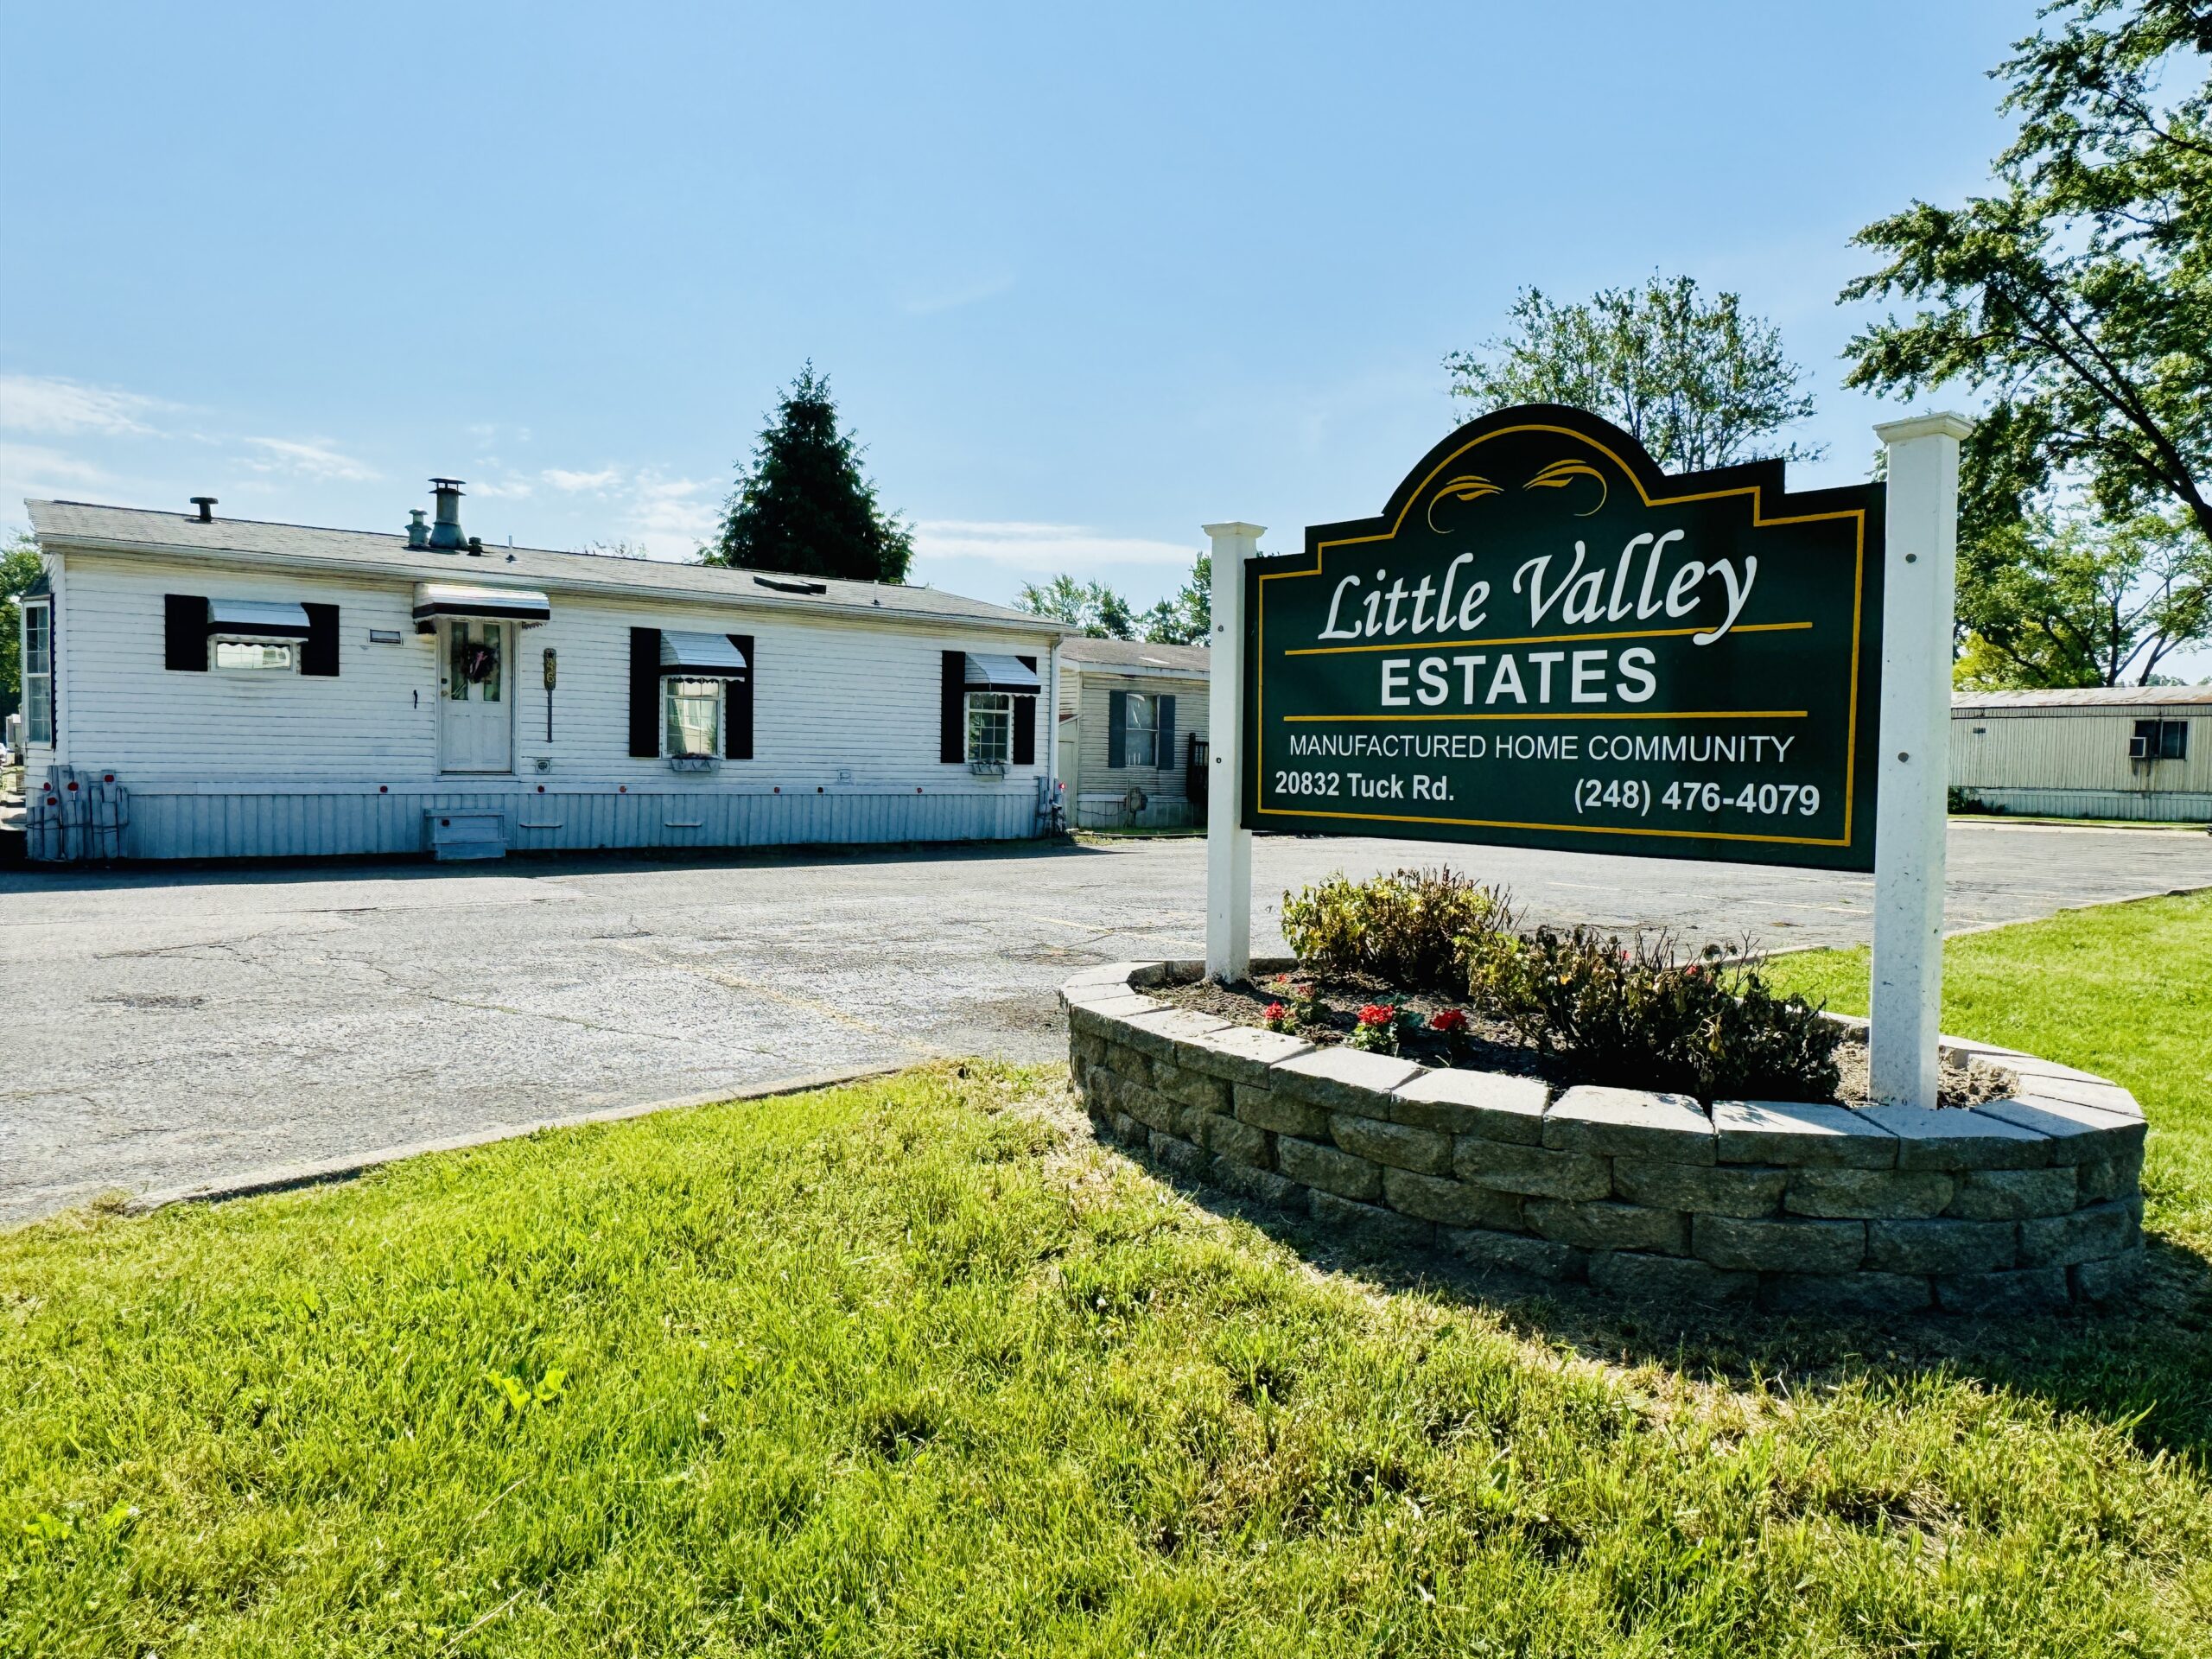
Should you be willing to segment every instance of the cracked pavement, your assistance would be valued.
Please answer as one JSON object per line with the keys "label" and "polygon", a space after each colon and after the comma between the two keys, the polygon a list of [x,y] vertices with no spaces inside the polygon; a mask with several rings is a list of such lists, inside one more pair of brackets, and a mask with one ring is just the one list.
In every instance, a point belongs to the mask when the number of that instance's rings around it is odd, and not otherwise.
{"label": "cracked pavement", "polygon": [[[19,1222],[114,1191],[146,1192],[639,1102],[683,1098],[826,1069],[973,1052],[1051,1061],[1065,1052],[1053,990],[1083,965],[1134,957],[1201,954],[1205,846],[1196,840],[1141,840],[1065,848],[747,854],[715,862],[516,859],[499,864],[0,873],[0,982],[7,986],[7,1083],[0,1088],[0,1225]],[[1280,893],[1327,874],[1444,861],[1510,886],[1534,919],[1669,928],[1690,942],[1751,937],[1772,948],[1863,942],[1868,931],[1870,877],[1359,840],[1261,839],[1255,852],[1255,949],[1275,951]],[[1952,829],[1948,919],[1954,929],[2044,915],[2063,906],[2212,884],[2212,836],[1963,823]]]}

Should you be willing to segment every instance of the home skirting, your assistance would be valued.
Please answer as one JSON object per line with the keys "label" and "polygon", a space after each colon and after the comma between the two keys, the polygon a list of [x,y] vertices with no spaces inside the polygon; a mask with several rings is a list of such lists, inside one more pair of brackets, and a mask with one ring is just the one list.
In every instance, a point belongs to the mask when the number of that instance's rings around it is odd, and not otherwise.
{"label": "home skirting", "polygon": [[993,791],[847,790],[832,791],[619,791],[612,785],[537,793],[533,787],[433,790],[266,790],[163,791],[158,785],[133,789],[121,856],[133,860],[418,855],[426,850],[425,817],[431,812],[498,812],[505,818],[506,850],[517,852],[1007,840],[1039,834],[1037,792],[1024,785]]}

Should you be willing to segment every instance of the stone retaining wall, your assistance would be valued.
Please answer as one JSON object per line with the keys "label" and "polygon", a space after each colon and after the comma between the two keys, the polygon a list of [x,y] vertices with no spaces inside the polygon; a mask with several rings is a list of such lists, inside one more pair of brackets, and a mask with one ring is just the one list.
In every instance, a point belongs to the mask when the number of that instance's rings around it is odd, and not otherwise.
{"label": "stone retaining wall", "polygon": [[1557,1090],[1527,1077],[1434,1068],[1226,1022],[1143,995],[1143,988],[1197,973],[1196,963],[1125,963],[1087,971],[1064,987],[1075,1084],[1102,1130],[1180,1173],[1287,1209],[1372,1245],[1442,1250],[1475,1265],[1589,1284],[1626,1297],[1750,1303],[1781,1312],[2014,1312],[2111,1299],[2133,1284],[2142,1267],[2139,1179],[2145,1124],[2132,1095],[2107,1080],[2007,1050],[1945,1039],[1947,1054],[1998,1063],[2019,1078],[2014,1096],[1964,1110],[1722,1101],[1707,1109],[1686,1096],[1586,1086]]}

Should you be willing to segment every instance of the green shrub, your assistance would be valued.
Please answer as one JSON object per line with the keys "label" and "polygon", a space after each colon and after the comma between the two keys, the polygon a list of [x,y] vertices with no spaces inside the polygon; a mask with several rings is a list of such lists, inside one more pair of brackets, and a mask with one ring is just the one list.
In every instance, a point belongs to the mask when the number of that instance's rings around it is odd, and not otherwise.
{"label": "green shrub", "polygon": [[1827,1097],[1840,1077],[1834,1055],[1843,1033],[1800,996],[1777,997],[1751,961],[1727,962],[1720,947],[1710,944],[1690,963],[1678,962],[1671,938],[1638,937],[1629,945],[1584,926],[1562,932],[1543,927],[1525,937],[1494,938],[1469,957],[1468,998],[1484,1011],[1512,1025],[1525,1042],[1564,1059],[1592,1082],[1688,1092],[1702,1096]]}
{"label": "green shrub", "polygon": [[1467,941],[1484,941],[1511,928],[1514,913],[1502,889],[1484,887],[1446,868],[1431,870],[1407,869],[1357,882],[1339,874],[1283,899],[1282,931],[1304,968],[1339,976],[1367,975],[1402,988],[1455,995],[1466,976]]}

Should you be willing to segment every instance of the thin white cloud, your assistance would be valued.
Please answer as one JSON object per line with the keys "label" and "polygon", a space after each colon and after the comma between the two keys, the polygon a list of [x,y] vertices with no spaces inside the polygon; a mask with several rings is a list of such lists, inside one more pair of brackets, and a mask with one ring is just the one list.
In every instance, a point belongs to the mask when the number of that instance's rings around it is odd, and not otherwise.
{"label": "thin white cloud", "polygon": [[95,483],[107,476],[101,468],[63,452],[42,447],[0,442],[0,489],[35,493],[67,485]]}
{"label": "thin white cloud", "polygon": [[289,473],[318,480],[366,481],[379,475],[370,467],[339,452],[328,440],[292,440],[251,436],[244,441],[263,452],[264,458],[246,463],[257,471]]}
{"label": "thin white cloud", "polygon": [[1014,286],[1016,279],[1013,273],[1002,273],[960,286],[926,294],[911,296],[899,302],[901,310],[911,315],[931,315],[978,303],[1006,293]]}
{"label": "thin white cloud", "polygon": [[466,486],[468,493],[484,499],[520,499],[531,498],[534,493],[534,486],[526,480],[516,478],[474,480]]}
{"label": "thin white cloud", "polygon": [[140,417],[164,405],[154,398],[56,377],[0,374],[0,428],[44,434],[92,433],[120,435],[149,435],[155,430]]}
{"label": "thin white cloud", "polygon": [[1031,571],[1082,573],[1096,566],[1189,566],[1196,554],[1194,546],[1153,539],[1103,535],[1085,526],[1017,521],[925,520],[914,525],[916,554],[922,557],[978,558]]}
{"label": "thin white cloud", "polygon": [[623,475],[620,467],[608,467],[599,471],[587,472],[560,468],[545,468],[540,474],[543,480],[555,488],[564,492],[607,491],[621,481]]}
{"label": "thin white cloud", "polygon": [[633,483],[629,529],[657,556],[686,556],[712,535],[719,522],[720,513],[711,494],[715,486],[710,481],[665,476],[649,470],[639,474]]}

